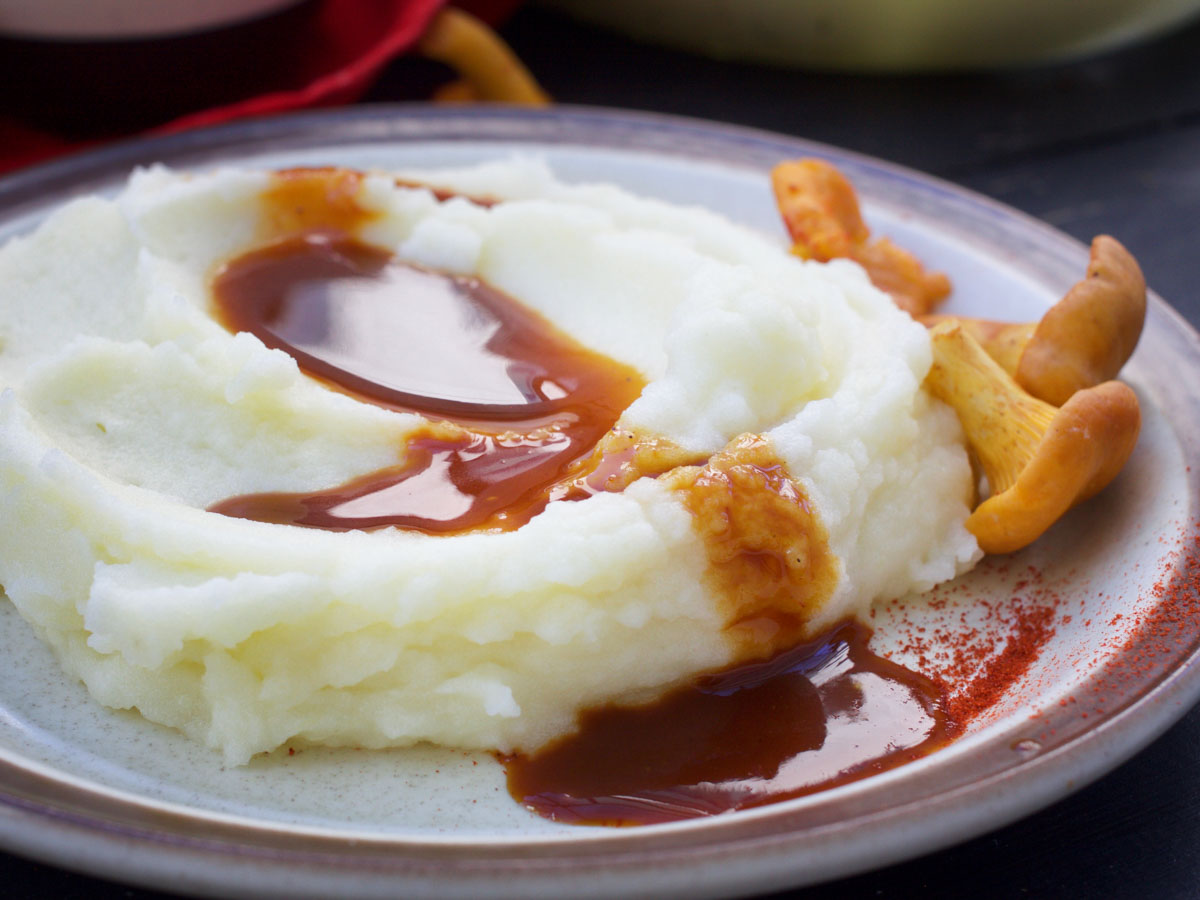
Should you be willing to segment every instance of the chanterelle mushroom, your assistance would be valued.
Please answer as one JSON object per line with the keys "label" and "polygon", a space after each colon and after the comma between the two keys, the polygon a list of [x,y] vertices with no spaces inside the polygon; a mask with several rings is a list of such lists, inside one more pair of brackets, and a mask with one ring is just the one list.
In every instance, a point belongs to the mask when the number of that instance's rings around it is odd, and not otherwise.
{"label": "chanterelle mushroom", "polygon": [[930,331],[935,360],[925,383],[929,390],[956,410],[970,447],[988,480],[992,495],[975,509],[965,523],[986,553],[1010,553],[1034,541],[1071,507],[1097,493],[1115,477],[1132,452],[1140,427],[1140,410],[1135,393],[1121,382],[1110,381],[1076,392],[1061,409],[1029,395],[955,322],[944,322]]}
{"label": "chanterelle mushroom", "polygon": [[[1059,407],[1077,391],[1114,378],[1131,355],[1140,337],[1146,310],[1146,288],[1144,278],[1135,259],[1116,239],[1103,234],[1093,239],[1087,273],[1039,322],[1014,324],[960,318],[960,323],[1028,393]],[[922,320],[930,326],[947,320],[947,316],[925,316]]]}
{"label": "chanterelle mushroom", "polygon": [[435,99],[444,102],[495,102],[541,106],[550,103],[550,98],[505,42],[482,21],[461,10],[446,7],[437,13],[419,42],[418,51],[426,57],[448,65],[460,74],[460,79],[442,87],[435,95]]}
{"label": "chanterelle mushroom", "polygon": [[917,258],[884,237],[869,243],[870,232],[863,219],[853,186],[833,165],[817,159],[800,159],[779,164],[772,171],[772,185],[778,208],[793,242],[792,253],[807,259],[826,261],[836,258],[849,258],[862,265],[874,285],[892,296],[896,305],[915,316],[930,312],[950,291],[950,282],[944,274],[926,272]]}

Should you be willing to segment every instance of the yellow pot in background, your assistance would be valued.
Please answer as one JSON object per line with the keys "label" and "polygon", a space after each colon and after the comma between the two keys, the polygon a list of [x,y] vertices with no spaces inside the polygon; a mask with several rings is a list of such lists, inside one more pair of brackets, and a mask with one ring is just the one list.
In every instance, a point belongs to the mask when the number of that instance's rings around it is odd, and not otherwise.
{"label": "yellow pot in background", "polygon": [[1161,33],[1200,13],[1200,0],[542,0],[543,4],[564,10],[582,20],[611,27],[637,38],[728,59],[828,69],[890,71],[985,68],[1036,63],[1083,56]]}

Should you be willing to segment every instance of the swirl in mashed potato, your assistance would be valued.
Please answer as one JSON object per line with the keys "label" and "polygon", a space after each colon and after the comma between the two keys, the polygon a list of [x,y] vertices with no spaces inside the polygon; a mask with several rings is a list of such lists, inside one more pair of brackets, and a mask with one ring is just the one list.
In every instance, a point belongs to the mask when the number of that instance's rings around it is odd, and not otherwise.
{"label": "swirl in mashed potato", "polygon": [[[740,635],[679,477],[640,478],[621,491],[550,505],[518,530],[435,536],[397,529],[333,532],[235,519],[205,511],[213,503],[248,492],[317,491],[403,460],[406,439],[425,424],[420,417],[361,402],[303,375],[292,358],[215,322],[209,292],[214,267],[263,240],[272,173],[228,170],[187,176],[157,168],[136,172],[115,199],[79,198],[0,252],[0,584],[26,620],[100,701],[182,730],[238,763],[290,741],[378,748],[424,741],[466,748],[528,751],[573,728],[577,710],[603,702],[641,698],[689,676],[765,650]],[[354,236],[425,267],[482,277],[591,347],[642,372],[648,385],[617,423],[630,432],[662,439],[702,459],[729,451],[743,434],[758,435],[811,505],[832,551],[834,582],[803,615],[808,634],[868,610],[872,601],[927,589],[971,566],[980,553],[963,526],[973,485],[956,417],[919,388],[931,361],[926,330],[894,307],[852,263],[802,263],[777,242],[708,213],[632,196],[610,186],[564,186],[536,162],[515,161],[419,176],[428,183],[500,199],[491,207],[436,195],[379,173],[362,179],[354,202],[367,211]]]}

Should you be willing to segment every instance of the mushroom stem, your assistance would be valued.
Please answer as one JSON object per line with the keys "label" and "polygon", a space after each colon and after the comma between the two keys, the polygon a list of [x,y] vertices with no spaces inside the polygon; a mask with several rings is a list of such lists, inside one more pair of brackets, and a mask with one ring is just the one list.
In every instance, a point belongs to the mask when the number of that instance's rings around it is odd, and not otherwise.
{"label": "mushroom stem", "polygon": [[1001,368],[1011,376],[1015,375],[1022,354],[1037,326],[1037,322],[1023,323],[1012,323],[939,314],[920,316],[920,321],[930,328],[945,322],[957,322]]}
{"label": "mushroom stem", "polygon": [[993,495],[1005,491],[1015,483],[1058,411],[1051,405],[1025,393],[960,324],[951,322],[937,326],[931,333],[935,359],[924,384],[931,392],[955,409],[971,449],[987,477]]}
{"label": "mushroom stem", "polygon": [[1121,382],[1110,381],[1078,392],[1060,409],[1028,394],[1007,374],[957,322],[943,322],[930,331],[935,361],[926,380],[926,388],[957,411],[969,447],[987,478],[992,493],[968,518],[966,524],[986,553],[1008,553],[1030,544],[1073,506],[1098,492],[1115,477],[1133,450],[1140,426],[1140,411],[1135,393]]}
{"label": "mushroom stem", "polygon": [[[1029,393],[1059,407],[1077,391],[1114,378],[1132,354],[1140,336],[1146,312],[1146,284],[1135,258],[1115,239],[1103,234],[1093,239],[1087,274],[1036,323],[1013,324],[962,318],[957,320],[1008,373]],[[929,315],[920,318],[931,327],[954,317]]]}

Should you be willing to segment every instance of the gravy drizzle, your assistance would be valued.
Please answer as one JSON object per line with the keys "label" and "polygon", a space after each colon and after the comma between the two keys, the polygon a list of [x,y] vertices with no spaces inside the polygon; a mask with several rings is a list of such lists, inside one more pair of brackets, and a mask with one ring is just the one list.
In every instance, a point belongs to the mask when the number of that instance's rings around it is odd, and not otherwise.
{"label": "gravy drizzle", "polygon": [[791,648],[766,661],[746,664],[703,676],[648,705],[633,707],[608,706],[583,712],[578,732],[554,743],[532,756],[506,756],[510,794],[545,818],[577,824],[626,825],[655,824],[758,806],[809,794],[880,772],[920,757],[948,743],[957,732],[943,710],[940,690],[929,680],[873,654],[868,648],[870,628],[851,621],[815,640]]}
{"label": "gravy drizzle", "polygon": [[270,522],[341,530],[398,526],[435,534],[519,527],[544,508],[575,462],[589,453],[645,384],[637,371],[584,347],[537,314],[477,278],[444,274],[396,261],[390,254],[338,232],[310,231],[256,249],[224,265],[213,281],[219,319],[231,330],[255,333],[267,346],[288,352],[309,375],[372,403],[437,419],[408,440],[404,462],[330,489],[303,494],[272,493],[238,496],[213,505],[212,512]]}

